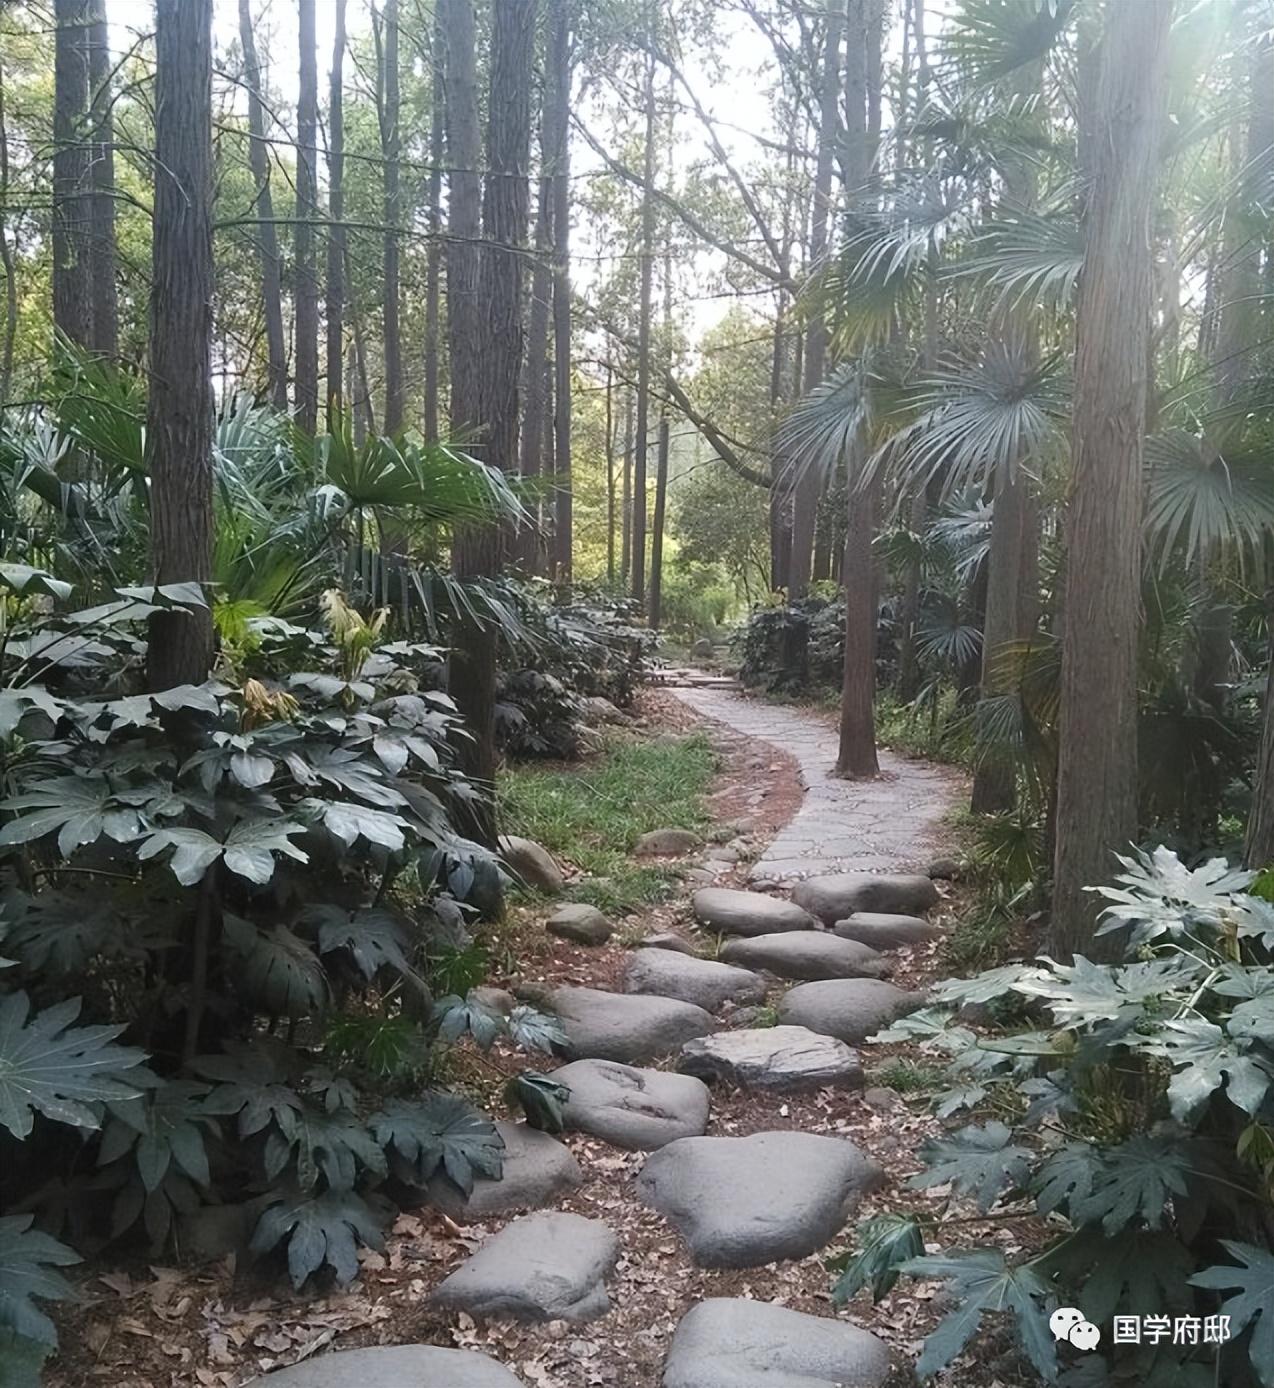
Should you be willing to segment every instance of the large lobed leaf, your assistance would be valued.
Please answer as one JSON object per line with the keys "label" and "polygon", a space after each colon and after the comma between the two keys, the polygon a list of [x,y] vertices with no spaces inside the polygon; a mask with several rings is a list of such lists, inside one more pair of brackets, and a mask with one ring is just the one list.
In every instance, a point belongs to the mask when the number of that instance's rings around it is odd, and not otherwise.
{"label": "large lobed leaf", "polygon": [[[42,1232],[32,1229],[33,1215],[0,1217],[0,1337],[6,1329],[18,1337],[45,1345],[56,1345],[56,1332],[52,1323],[36,1304],[36,1300],[67,1300],[73,1293],[70,1284],[55,1268],[73,1265],[81,1260],[74,1252]],[[0,1382],[8,1384],[9,1378],[0,1375]],[[17,1346],[10,1345],[10,1350],[16,1355]],[[0,1369],[5,1361],[0,1357]]]}
{"label": "large lobed leaf", "polygon": [[439,1168],[467,1195],[471,1193],[476,1175],[498,1180],[502,1174],[504,1143],[493,1123],[463,1100],[448,1094],[429,1094],[422,1102],[392,1101],[369,1122],[376,1140],[389,1150],[399,1177],[423,1187]]}
{"label": "large lobed leaf", "polygon": [[383,1248],[383,1217],[368,1201],[350,1189],[312,1195],[302,1192],[278,1196],[262,1213],[251,1242],[252,1251],[265,1254],[286,1238],[289,1271],[294,1287],[299,1290],[309,1276],[326,1264],[332,1268],[340,1285],[350,1283],[358,1272],[357,1249],[361,1244],[375,1249]]}

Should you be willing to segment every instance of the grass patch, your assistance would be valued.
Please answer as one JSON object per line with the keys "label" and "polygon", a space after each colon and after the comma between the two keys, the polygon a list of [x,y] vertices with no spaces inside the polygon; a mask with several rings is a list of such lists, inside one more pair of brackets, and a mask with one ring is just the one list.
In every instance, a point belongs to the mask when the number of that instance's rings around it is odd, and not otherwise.
{"label": "grass patch", "polygon": [[938,1092],[948,1086],[943,1068],[939,1065],[899,1059],[885,1063],[871,1073],[870,1080],[873,1085],[892,1089],[901,1094],[917,1094]]}
{"label": "grass patch", "polygon": [[601,881],[578,884],[570,893],[573,899],[587,902],[610,914],[625,914],[667,898],[678,876],[668,867],[635,863],[629,856],[639,836],[651,830],[670,826],[702,831],[709,821],[705,798],[717,768],[717,758],[705,736],[697,734],[682,739],[612,745],[598,760],[568,771],[519,766],[503,773],[498,788],[503,830],[533,839]]}

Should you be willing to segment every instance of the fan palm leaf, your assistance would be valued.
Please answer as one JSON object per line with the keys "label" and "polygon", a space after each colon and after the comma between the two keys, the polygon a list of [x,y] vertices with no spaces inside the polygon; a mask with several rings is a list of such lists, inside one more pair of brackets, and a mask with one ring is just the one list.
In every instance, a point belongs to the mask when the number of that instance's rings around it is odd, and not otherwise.
{"label": "fan palm leaf", "polygon": [[999,82],[1048,58],[1063,38],[1074,7],[1073,0],[959,0],[939,47],[939,63],[943,72],[980,87]]}
{"label": "fan palm leaf", "polygon": [[863,438],[873,418],[870,374],[863,359],[844,362],[796,404],[779,427],[776,441],[779,452],[792,460],[790,468],[799,472],[811,467],[833,477],[861,452]]}
{"label": "fan palm leaf", "polygon": [[979,281],[993,297],[998,309],[1014,310],[1026,305],[1064,309],[1072,300],[1084,257],[1083,237],[1077,220],[1072,214],[1060,211],[1039,213],[1017,211],[984,224],[972,237],[968,254],[945,272],[954,278],[969,277]]}

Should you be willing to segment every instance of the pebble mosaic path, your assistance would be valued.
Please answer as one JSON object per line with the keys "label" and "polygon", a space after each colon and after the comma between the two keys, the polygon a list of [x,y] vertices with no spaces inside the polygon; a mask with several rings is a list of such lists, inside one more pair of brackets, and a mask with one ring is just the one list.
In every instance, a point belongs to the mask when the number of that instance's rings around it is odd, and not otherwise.
{"label": "pebble mosaic path", "polygon": [[784,881],[817,874],[858,871],[877,872],[920,870],[942,850],[944,817],[956,798],[957,778],[949,769],[906,759],[884,750],[880,753],[881,777],[865,781],[847,781],[831,776],[838,750],[837,730],[824,715],[747,698],[736,688],[716,683],[670,688],[670,692],[701,715],[730,727],[747,737],[770,745],[796,758],[805,792],[800,810],[770,843],[749,874],[752,881]]}

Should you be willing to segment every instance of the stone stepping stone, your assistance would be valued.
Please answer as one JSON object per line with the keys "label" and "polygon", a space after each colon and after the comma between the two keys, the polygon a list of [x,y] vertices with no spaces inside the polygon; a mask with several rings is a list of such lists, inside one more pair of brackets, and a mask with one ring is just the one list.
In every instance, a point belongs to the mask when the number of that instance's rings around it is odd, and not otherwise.
{"label": "stone stepping stone", "polygon": [[694,893],[693,906],[695,917],[702,926],[718,933],[752,936],[760,936],[774,933],[815,929],[818,922],[799,905],[760,893],[721,888],[704,888]]}
{"label": "stone stepping stone", "polygon": [[693,832],[682,828],[663,828],[648,832],[640,836],[634,848],[634,855],[638,857],[669,857],[682,856],[696,850],[702,844],[699,836]]}
{"label": "stone stepping stone", "polygon": [[818,1034],[800,1026],[781,1025],[731,1031],[689,1041],[683,1047],[677,1061],[678,1069],[710,1083],[721,1080],[741,1087],[787,1092],[835,1085],[856,1088],[864,1084],[864,1075],[856,1052],[836,1038]]}
{"label": "stone stepping stone", "polygon": [[778,1018],[781,1023],[802,1026],[820,1034],[837,1038],[851,1045],[862,1042],[898,1018],[922,1006],[925,1000],[921,994],[904,990],[882,980],[865,979],[815,981],[798,985],[787,992],[779,1003]]}
{"label": "stone stepping stone", "polygon": [[556,1015],[568,1042],[564,1053],[568,1059],[599,1058],[627,1063],[644,1061],[675,1052],[686,1039],[711,1032],[715,1026],[710,1013],[694,1005],[675,999],[639,994],[623,994],[581,987],[559,987],[546,994],[545,1006]]}
{"label": "stone stepping stone", "polygon": [[835,936],[850,942],[857,942],[878,951],[913,946],[936,938],[943,932],[937,925],[916,916],[869,912],[856,912],[843,920],[837,921],[833,928]]}
{"label": "stone stepping stone", "polygon": [[458,1223],[477,1223],[493,1216],[541,1208],[582,1183],[583,1175],[570,1149],[549,1134],[535,1129],[524,1123],[497,1121],[495,1125],[505,1144],[502,1179],[475,1178],[472,1192],[468,1196],[441,1172],[432,1177],[427,1187],[429,1202]]}
{"label": "stone stepping stone", "polygon": [[563,1107],[564,1126],[569,1130],[579,1131],[625,1149],[653,1151],[683,1137],[703,1135],[708,1122],[710,1095],[702,1081],[688,1075],[633,1067],[602,1060],[581,1060],[555,1070],[548,1078],[569,1088],[571,1095]]}
{"label": "stone stepping stone", "polygon": [[545,848],[534,841],[518,836],[501,836],[498,841],[499,851],[510,874],[526,887],[551,895],[559,894],[564,889],[564,880],[559,867]]}
{"label": "stone stepping stone", "polygon": [[633,949],[662,949],[697,957],[697,950],[693,943],[674,931],[663,931],[654,933],[634,942]]}
{"label": "stone stepping stone", "polygon": [[880,1183],[881,1172],[855,1145],[843,1139],[801,1132],[773,1131],[742,1137],[691,1137],[670,1144],[648,1158],[636,1182],[640,1199],[663,1214],[685,1238],[694,1261],[704,1267],[748,1268],[809,1255],[833,1240],[856,1206],[862,1193]]}
{"label": "stone stepping stone", "polygon": [[765,981],[756,973],[724,963],[686,956],[672,951],[647,949],[636,952],[626,967],[623,986],[626,993],[654,995],[679,999],[710,1011],[715,1011],[728,1002],[739,1004],[755,1004],[765,1001],[767,989]]}
{"label": "stone stepping stone", "polygon": [[613,932],[612,926],[600,910],[587,904],[573,903],[559,906],[545,923],[547,933],[582,945],[602,945],[608,942]]}
{"label": "stone stepping stone", "polygon": [[878,874],[857,872],[815,876],[798,883],[792,891],[792,900],[827,925],[861,911],[921,915],[939,902],[939,894],[930,877],[917,874]]}
{"label": "stone stepping stone", "polygon": [[430,1301],[439,1306],[477,1316],[537,1322],[555,1320],[578,1322],[599,1318],[611,1309],[604,1281],[616,1264],[620,1249],[618,1238],[604,1223],[571,1213],[540,1213],[517,1219],[490,1239],[434,1291]]}
{"label": "stone stepping stone", "polygon": [[833,978],[880,977],[892,967],[876,950],[855,940],[819,931],[795,931],[783,933],[728,940],[718,955],[723,962],[750,969],[762,969],[781,978],[804,981]]}
{"label": "stone stepping stone", "polygon": [[844,1321],[801,1313],[786,1307],[746,1299],[712,1298],[696,1304],[681,1320],[672,1339],[662,1378],[662,1388],[755,1388],[762,1383],[768,1388],[883,1388],[891,1370],[890,1353],[885,1344],[869,1332]]}
{"label": "stone stepping stone", "polygon": [[444,1385],[448,1388],[525,1388],[522,1380],[487,1355],[476,1352],[425,1345],[404,1345],[365,1348],[322,1354],[251,1381],[247,1388],[351,1388],[424,1388],[428,1385]]}

